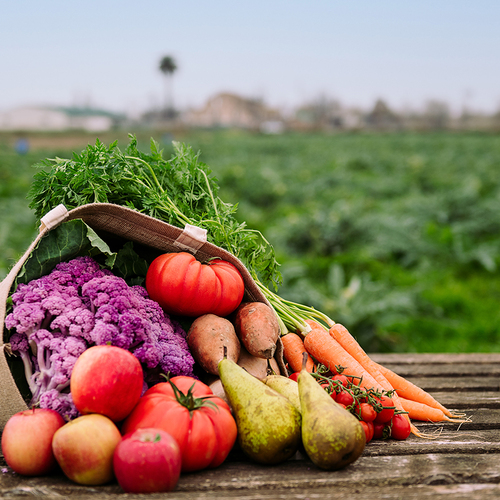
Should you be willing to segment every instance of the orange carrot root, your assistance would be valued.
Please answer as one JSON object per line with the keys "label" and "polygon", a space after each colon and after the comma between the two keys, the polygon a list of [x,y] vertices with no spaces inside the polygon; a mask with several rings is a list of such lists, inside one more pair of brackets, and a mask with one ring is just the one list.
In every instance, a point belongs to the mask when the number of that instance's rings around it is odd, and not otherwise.
{"label": "orange carrot root", "polygon": [[464,417],[464,414],[454,414],[440,403],[428,393],[419,387],[387,368],[377,363],[379,370],[391,384],[401,398],[422,403],[432,408],[440,410],[448,417],[452,419],[459,419]]}
{"label": "orange carrot root", "polygon": [[[303,353],[307,352],[302,339],[297,333],[290,332],[285,335],[281,336],[281,339],[283,347],[283,354],[288,364],[289,368],[292,372],[297,372],[302,369],[303,359]],[[315,369],[315,364],[311,356],[308,356],[306,364],[306,370],[311,374]]]}
{"label": "orange carrot root", "polygon": [[366,389],[372,389],[382,391],[383,389],[373,376],[333,338],[329,334],[328,330],[313,320],[305,320],[311,327],[311,331],[306,334],[304,340],[304,346],[309,354],[315,358],[320,363],[332,370],[336,366],[342,366],[344,375],[360,380],[359,384]]}
{"label": "orange carrot root", "polygon": [[[444,421],[465,422],[461,420],[466,414],[454,414],[432,397],[429,393],[383,366],[375,362],[369,357],[350,333],[343,325],[335,324],[329,330],[331,336],[337,340],[355,359],[367,369],[385,390],[391,389],[395,391],[392,399],[397,409],[401,411],[407,411],[406,416],[410,422],[412,433],[419,437],[434,438],[434,436],[419,432],[410,419],[440,422]],[[410,405],[414,401],[421,405],[417,413],[416,405]],[[408,406],[412,406],[412,412],[408,410]]]}
{"label": "orange carrot root", "polygon": [[[359,344],[346,328],[342,325],[338,323],[329,328],[330,335],[351,355],[370,373],[384,391],[393,392],[391,398],[397,410],[404,411],[403,407],[396,392],[390,383],[382,374],[379,370],[377,365],[365,352]],[[405,416],[410,422],[410,419],[406,413]]]}
{"label": "orange carrot root", "polygon": [[428,393],[414,384],[372,360],[345,327],[339,324],[332,325],[328,331],[320,324],[310,319],[305,322],[311,326],[311,331],[306,334],[303,342],[305,350],[320,363],[331,369],[336,366],[343,366],[345,376],[361,379],[363,388],[378,390],[382,392],[393,392],[391,397],[397,410],[403,413],[410,423],[411,433],[420,438],[435,439],[436,435],[431,433],[421,432],[416,428],[411,419],[432,422],[466,422],[459,419],[465,415],[454,414],[438,402]]}
{"label": "orange carrot root", "polygon": [[426,404],[402,398],[400,398],[404,409],[408,414],[411,419],[422,421],[427,421],[435,423],[440,422],[466,422],[466,420],[453,419],[446,416],[442,410],[428,406]]}

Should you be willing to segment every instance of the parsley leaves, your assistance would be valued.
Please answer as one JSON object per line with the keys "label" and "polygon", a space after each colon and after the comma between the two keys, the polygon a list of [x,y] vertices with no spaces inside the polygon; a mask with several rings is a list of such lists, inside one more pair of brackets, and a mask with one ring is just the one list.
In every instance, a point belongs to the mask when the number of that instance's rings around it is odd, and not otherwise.
{"label": "parsley leaves", "polygon": [[123,205],[182,228],[188,223],[206,229],[208,240],[232,253],[244,263],[256,281],[260,280],[268,286],[272,284],[275,289],[282,282],[273,247],[260,232],[247,228],[245,223],[240,223],[235,216],[238,206],[226,203],[219,198],[217,181],[208,166],[199,161],[199,153],[195,153],[191,147],[182,143],[174,142],[174,155],[168,160],[164,158],[157,142],[151,139],[150,153],[138,151],[136,137],[129,134],[129,143],[124,153],[119,149],[116,141],[108,146],[97,140],[95,145],[90,145],[79,154],[74,153],[72,159],[46,159],[34,166],[41,169],[36,173],[28,195],[30,202],[29,206],[39,219],[57,205],[64,204],[68,210],[89,203],[103,202]]}

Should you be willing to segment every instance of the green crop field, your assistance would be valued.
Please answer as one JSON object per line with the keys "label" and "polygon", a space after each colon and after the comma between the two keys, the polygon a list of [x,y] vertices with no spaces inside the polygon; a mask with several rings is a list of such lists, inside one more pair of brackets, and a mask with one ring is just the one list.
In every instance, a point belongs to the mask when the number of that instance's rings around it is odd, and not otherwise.
{"label": "green crop field", "polygon": [[[188,143],[201,152],[201,160],[210,166],[219,181],[221,198],[238,206],[237,216],[251,227],[261,230],[276,249],[283,277],[278,293],[285,298],[315,307],[346,326],[369,352],[499,352],[500,342],[500,136],[484,134],[300,134],[266,135],[229,131],[178,133],[172,138]],[[33,147],[26,155],[18,155],[10,144],[0,142],[0,279],[5,275],[36,234],[36,223],[25,199],[34,171],[31,165],[43,158],[57,156],[67,157],[72,153],[66,142],[52,139],[45,148]],[[172,136],[152,135],[164,145],[165,155],[170,156]],[[114,136],[99,137],[106,143],[116,138],[126,146],[126,133]],[[148,148],[148,133],[139,136],[140,148]],[[77,151],[96,139],[84,137]]]}

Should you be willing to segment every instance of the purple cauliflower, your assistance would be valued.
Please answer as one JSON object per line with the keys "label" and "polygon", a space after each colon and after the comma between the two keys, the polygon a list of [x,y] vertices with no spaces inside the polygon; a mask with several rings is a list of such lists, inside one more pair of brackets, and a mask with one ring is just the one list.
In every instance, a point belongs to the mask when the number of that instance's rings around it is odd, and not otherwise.
{"label": "purple cauliflower", "polygon": [[65,420],[71,420],[79,416],[79,413],[76,409],[72,399],[71,393],[60,392],[55,389],[51,389],[42,393],[39,401],[40,407],[53,409],[61,414]]}
{"label": "purple cauliflower", "polygon": [[162,311],[158,303],[150,299],[144,287],[128,285],[125,280],[100,267],[96,261],[89,257],[78,257],[70,261],[58,264],[50,274],[20,285],[12,295],[13,308],[4,321],[6,328],[14,331],[10,337],[11,351],[22,359],[26,378],[32,394],[31,403],[56,410],[68,420],[79,416],[69,392],[71,372],[78,357],[92,345],[114,345],[128,350],[134,354],[143,366],[145,384],[151,385],[161,380],[161,374],[193,376],[194,361],[187,344],[185,330]]}

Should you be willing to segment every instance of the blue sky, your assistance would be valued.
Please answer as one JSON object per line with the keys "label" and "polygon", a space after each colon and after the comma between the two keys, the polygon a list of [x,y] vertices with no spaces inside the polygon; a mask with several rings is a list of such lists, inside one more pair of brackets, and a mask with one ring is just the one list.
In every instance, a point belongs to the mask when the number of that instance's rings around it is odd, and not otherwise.
{"label": "blue sky", "polygon": [[163,103],[163,80],[157,64],[163,55],[172,55],[179,66],[173,80],[174,103],[181,108],[201,106],[209,97],[222,90],[262,99],[271,106],[289,107],[322,97],[339,99],[343,105],[369,107],[380,97],[396,108],[418,108],[430,99],[443,100],[458,112],[464,106],[489,113],[500,108],[500,2],[493,0],[464,1],[460,0],[382,1],[253,0],[249,2],[224,1],[92,0],[18,0],[3,3],[0,15],[0,110],[26,104],[72,105],[85,103],[118,111],[137,113]]}

